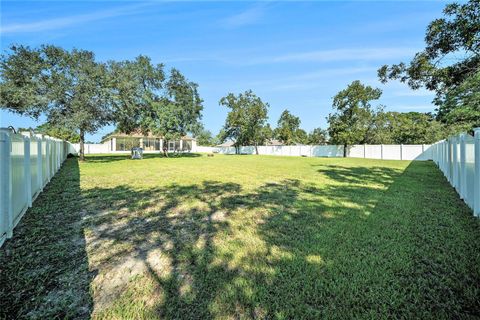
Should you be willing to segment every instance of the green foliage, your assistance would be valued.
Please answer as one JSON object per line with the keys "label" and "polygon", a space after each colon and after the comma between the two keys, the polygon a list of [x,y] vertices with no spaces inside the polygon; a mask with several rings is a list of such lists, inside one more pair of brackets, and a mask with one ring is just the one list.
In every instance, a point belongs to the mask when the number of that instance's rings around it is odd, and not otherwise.
{"label": "green foliage", "polygon": [[151,105],[152,107],[151,112],[146,115],[143,122],[144,128],[156,134],[164,136],[166,140],[177,139],[196,128],[201,117],[201,112],[203,109],[202,102],[197,89],[199,85],[188,81],[177,69],[172,69],[169,77],[165,85],[165,94],[159,99],[155,99]]}
{"label": "green foliage", "polygon": [[304,145],[308,144],[308,135],[306,131],[300,128],[296,130],[295,135],[295,142],[298,144]]}
{"label": "green foliage", "polygon": [[471,131],[476,127],[480,127],[480,69],[479,71],[466,79],[465,81],[455,88],[449,91],[445,96],[443,108],[445,114],[444,121],[450,126],[454,132]]}
{"label": "green foliage", "polygon": [[78,131],[81,143],[80,158],[83,159],[83,143],[85,133],[93,133],[101,127],[107,124],[112,120],[110,116],[110,99],[109,76],[105,64],[96,62],[93,52],[75,49],[70,51],[51,45],[44,45],[35,50],[24,46],[11,46],[9,53],[1,56],[0,67],[2,78],[0,85],[2,102],[2,108],[37,118],[41,114],[45,114],[50,125],[64,128],[69,131]]}
{"label": "green foliage", "polygon": [[353,144],[362,144],[367,142],[368,138],[371,133],[375,114],[371,106],[370,101],[379,99],[382,93],[380,89],[363,85],[360,81],[356,80],[350,84],[347,88],[339,92],[333,99],[333,107],[335,112],[329,115],[327,119],[329,123],[328,133],[331,139],[330,142],[334,144],[350,145]]}
{"label": "green foliage", "polygon": [[273,131],[271,127],[268,123],[262,127],[260,131],[258,143],[261,144],[265,144],[269,141],[273,139],[274,135],[274,129]]}
{"label": "green foliage", "polygon": [[0,57],[0,72],[1,76],[0,87],[0,99],[1,103],[0,107],[20,114],[37,118],[48,108],[50,101],[48,95],[50,91],[49,86],[51,80],[46,69],[47,65],[45,52],[25,46],[21,46],[11,45],[9,53],[2,54]]}
{"label": "green foliage", "polygon": [[450,134],[445,125],[435,120],[432,114],[415,112],[402,113],[398,112],[379,112],[375,115],[372,129],[366,143],[373,144],[431,144],[446,137]]}
{"label": "green foliage", "polygon": [[328,143],[328,133],[327,131],[320,128],[315,128],[313,131],[308,134],[308,144],[311,145],[324,145]]}
{"label": "green foliage", "polygon": [[41,125],[34,129],[35,132],[44,134],[60,139],[68,141],[72,143],[78,143],[80,140],[80,136],[77,131],[71,130],[65,127],[57,126],[51,124],[47,122]]}
{"label": "green foliage", "polygon": [[[449,118],[448,114],[461,105],[450,103],[455,99],[454,95],[457,90],[463,93],[465,80],[469,82],[468,86],[472,87],[472,81],[479,81],[474,75],[480,70],[480,0],[471,0],[467,3],[459,4],[455,3],[447,5],[444,10],[444,18],[437,19],[430,23],[427,29],[425,38],[426,46],[424,50],[416,54],[414,58],[409,64],[401,63],[390,66],[385,65],[378,70],[379,79],[384,83],[391,79],[399,80],[407,84],[413,89],[417,89],[423,86],[437,94],[435,102],[439,107],[438,112],[438,119],[444,122],[449,122],[458,115],[454,115]],[[473,114],[468,110],[460,111],[459,117],[463,123]],[[477,120],[468,121],[467,127],[472,127]]]}
{"label": "green foliage", "polygon": [[230,109],[224,127],[223,140],[227,139],[231,139],[234,141],[238,151],[238,146],[251,145],[257,146],[265,141],[265,135],[268,131],[268,129],[264,129],[266,123],[269,104],[265,103],[250,90],[236,96],[231,93],[221,99],[219,103],[220,105]]}
{"label": "green foliage", "polygon": [[113,117],[119,131],[127,133],[140,129],[144,131],[148,131],[148,117],[154,113],[152,109],[154,103],[162,98],[163,94],[162,90],[165,86],[165,76],[162,64],[153,65],[149,57],[140,55],[132,61],[122,61],[118,62],[114,61],[109,62],[108,66],[111,77],[113,92]]}
{"label": "green foliage", "polygon": [[195,135],[195,136],[197,143],[197,145],[202,146],[213,146],[217,144],[215,138],[210,131],[203,128]]}
{"label": "green foliage", "polygon": [[299,129],[301,123],[300,118],[293,115],[288,110],[284,110],[281,115],[277,123],[277,128],[275,128],[274,133],[275,138],[282,142],[286,145],[291,145],[299,142],[297,138],[297,132]]}
{"label": "green foliage", "polygon": [[144,133],[150,132],[163,136],[166,140],[177,139],[190,132],[198,131],[203,105],[198,92],[198,85],[189,81],[176,69],[172,69],[167,78],[164,73],[162,64],[153,65],[149,57],[139,56],[133,61],[113,62],[109,64],[115,89],[114,102],[114,117],[118,129],[127,133],[140,129]]}

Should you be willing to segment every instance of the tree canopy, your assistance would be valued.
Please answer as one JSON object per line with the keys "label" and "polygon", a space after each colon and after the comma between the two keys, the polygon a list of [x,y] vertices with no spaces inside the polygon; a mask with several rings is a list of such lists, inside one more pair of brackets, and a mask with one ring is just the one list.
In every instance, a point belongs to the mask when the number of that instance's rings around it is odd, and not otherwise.
{"label": "tree canopy", "polygon": [[[263,101],[250,90],[236,95],[230,93],[221,99],[219,104],[230,110],[227,116],[223,129],[223,140],[228,139],[232,139],[236,148],[237,154],[240,146],[251,145],[258,145],[263,143],[265,139],[265,134],[268,130],[265,129],[269,105]],[[258,155],[258,149],[256,151]]]}
{"label": "tree canopy", "polygon": [[345,146],[345,152],[344,156],[346,156],[346,149],[347,145],[356,144],[361,144],[366,143],[371,133],[375,114],[370,102],[379,99],[382,93],[380,89],[369,86],[363,85],[360,81],[356,80],[351,83],[346,89],[340,91],[333,99],[333,106],[334,112],[329,115],[327,119],[329,124],[328,132],[331,139],[331,143],[336,144],[341,144]]}
{"label": "tree canopy", "polygon": [[97,129],[111,122],[109,75],[105,64],[96,62],[93,52],[75,49],[70,51],[51,45],[44,45],[36,49],[23,46],[11,46],[10,54],[2,55],[0,61],[0,69],[2,73],[2,80],[0,84],[2,107],[18,113],[27,115],[37,118],[42,114],[46,115],[48,123],[54,127],[62,127],[68,130],[78,130],[81,144],[80,156],[83,160],[83,145],[85,133],[94,133]]}
{"label": "tree canopy", "polygon": [[[275,128],[274,133],[275,138],[287,145],[291,145],[296,143],[300,143],[299,138],[306,138],[303,136],[299,137],[299,131],[301,122],[299,117],[292,115],[288,110],[284,110],[281,115],[277,123],[277,128]],[[301,135],[306,132],[302,132]]]}
{"label": "tree canopy", "polygon": [[197,128],[203,106],[195,83],[188,81],[177,69],[172,69],[166,78],[162,64],[152,64],[150,58],[142,55],[131,61],[101,63],[96,61],[93,52],[75,49],[68,51],[59,47],[48,45],[43,45],[38,48],[31,48],[27,46],[11,46],[9,52],[1,56],[0,61],[1,81],[0,86],[1,107],[17,113],[37,118],[41,115],[45,115],[50,128],[62,128],[68,131],[78,132],[80,144],[80,157],[83,161],[83,145],[86,133],[94,133],[100,128],[108,124],[116,124],[118,130],[128,133],[138,129],[162,135],[167,139],[177,138]]}
{"label": "tree canopy", "polygon": [[328,143],[328,133],[327,131],[320,128],[314,128],[313,131],[308,134],[308,144],[313,145],[324,145]]}
{"label": "tree canopy", "polygon": [[[454,3],[446,5],[443,18],[436,19],[430,23],[427,29],[425,39],[426,45],[423,51],[417,53],[411,62],[407,63],[403,62],[389,66],[385,65],[378,70],[378,75],[381,81],[385,83],[389,80],[398,80],[409,85],[413,90],[423,87],[436,93],[435,103],[438,107],[438,119],[444,122],[450,122],[454,119],[460,119],[463,123],[462,128],[471,128],[478,123],[478,118],[471,116],[476,114],[469,105],[454,103],[456,92],[464,98],[473,94],[478,85],[478,73],[480,69],[480,0],[471,0],[463,4]],[[448,115],[453,112],[452,116]]]}
{"label": "tree canopy", "polygon": [[55,126],[47,122],[39,126],[34,129],[35,132],[44,134],[49,136],[68,141],[72,143],[76,143],[80,142],[80,137],[79,133],[74,130],[72,130],[62,126]]}

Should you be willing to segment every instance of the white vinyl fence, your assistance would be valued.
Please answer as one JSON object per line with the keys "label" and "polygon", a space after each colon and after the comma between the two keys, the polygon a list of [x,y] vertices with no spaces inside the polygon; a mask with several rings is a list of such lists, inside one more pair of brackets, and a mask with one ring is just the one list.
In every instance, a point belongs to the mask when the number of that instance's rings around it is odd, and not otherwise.
{"label": "white vinyl fence", "polygon": [[[101,144],[85,143],[84,146],[84,153],[85,155],[90,154],[102,154],[111,153],[108,142],[107,144],[103,143]],[[78,143],[76,143],[72,145],[75,150],[77,154],[80,152],[80,144]]]}
{"label": "white vinyl fence", "polygon": [[474,215],[480,217],[480,128],[476,128],[474,136],[467,134],[463,134],[438,142],[432,146],[433,159],[450,183],[456,190],[460,196],[470,208],[474,211]]}
{"label": "white vinyl fence", "polygon": [[[392,160],[432,160],[432,154],[431,145],[352,145],[347,147],[347,157]],[[259,155],[297,156],[316,157],[343,157],[344,147],[340,145],[319,145],[315,146],[304,145],[300,146],[258,146]],[[194,152],[211,152],[223,154],[235,154],[235,147],[209,147],[197,146]],[[255,154],[255,146],[245,146],[240,148],[240,154]]]}
{"label": "white vinyl fence", "polygon": [[6,239],[12,237],[13,229],[37,196],[58,170],[68,154],[69,153],[76,153],[69,142],[41,135],[34,135],[30,133],[13,133],[10,129],[0,128],[0,247]]}

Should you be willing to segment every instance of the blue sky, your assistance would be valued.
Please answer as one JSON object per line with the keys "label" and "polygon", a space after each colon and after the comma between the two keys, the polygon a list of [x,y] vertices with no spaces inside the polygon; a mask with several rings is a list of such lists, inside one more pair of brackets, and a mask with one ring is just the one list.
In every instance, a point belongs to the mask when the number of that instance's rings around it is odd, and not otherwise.
{"label": "blue sky", "polygon": [[[413,91],[401,83],[393,82],[383,85],[378,82],[376,71],[381,65],[409,60],[415,52],[423,48],[425,30],[429,22],[441,15],[446,2],[438,1],[420,2],[416,1],[394,2],[328,2],[324,1],[298,2],[289,1],[275,2],[184,2],[137,2],[117,1],[95,2],[55,1],[41,2],[1,1],[1,45],[2,53],[12,42],[34,46],[47,43],[69,48],[75,47],[95,51],[98,61],[131,59],[141,54],[150,56],[155,63],[165,63],[167,68],[176,67],[192,81],[198,83],[201,96],[204,100],[203,122],[215,135],[223,124],[227,111],[218,105],[218,100],[229,92],[238,93],[250,89],[270,104],[269,121],[274,126],[284,108],[301,118],[301,126],[308,131],[318,126],[327,128],[325,117],[331,112],[332,97],[355,79],[383,89],[383,96],[377,103],[385,105],[387,110],[428,112],[434,110],[431,93],[424,90]],[[0,126],[37,126],[39,122],[1,110]],[[105,127],[93,135],[86,136],[88,140],[99,141],[101,136],[111,131],[113,127]]]}

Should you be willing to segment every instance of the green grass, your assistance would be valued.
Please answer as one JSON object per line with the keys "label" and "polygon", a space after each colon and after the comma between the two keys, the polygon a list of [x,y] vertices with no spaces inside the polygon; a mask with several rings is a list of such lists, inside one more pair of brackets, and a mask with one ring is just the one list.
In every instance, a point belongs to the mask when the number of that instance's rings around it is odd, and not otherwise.
{"label": "green grass", "polygon": [[16,228],[14,238],[6,242],[0,252],[0,317],[11,318],[180,319],[220,319],[417,318],[463,318],[480,316],[480,224],[431,162],[423,162],[255,156],[193,156],[166,158],[151,156],[143,160],[128,160],[123,156],[93,156],[84,163],[69,159]]}

